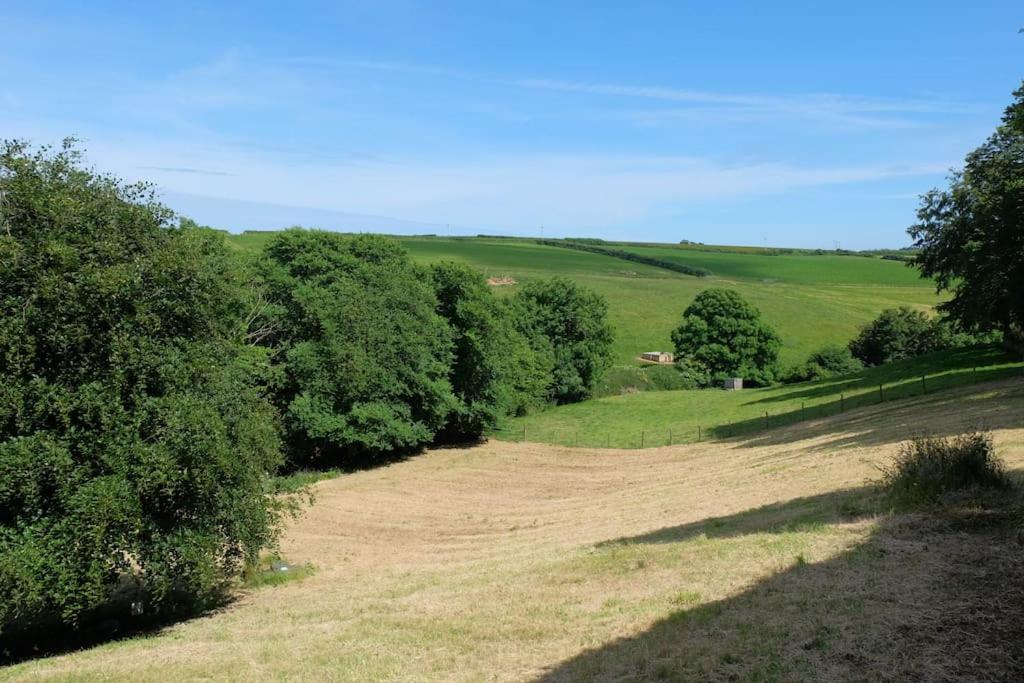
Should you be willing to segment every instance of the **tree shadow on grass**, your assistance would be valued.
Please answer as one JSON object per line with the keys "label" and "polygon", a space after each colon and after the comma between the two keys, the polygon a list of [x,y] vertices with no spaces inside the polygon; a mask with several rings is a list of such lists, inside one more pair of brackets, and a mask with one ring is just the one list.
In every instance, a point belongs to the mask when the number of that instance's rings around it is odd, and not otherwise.
{"label": "tree shadow on grass", "polygon": [[[559,663],[538,676],[537,681],[686,680],[1024,680],[1024,560],[1011,519],[1020,512],[1002,505],[990,508],[960,507],[933,514],[888,514],[878,517],[865,542],[827,560],[808,564],[799,556],[789,567],[728,598],[673,612],[636,635],[620,638]],[[787,524],[830,523],[848,518],[843,506],[855,505],[854,517],[877,509],[881,499],[868,488],[828,494],[611,542],[623,544],[677,542],[700,533],[736,536],[785,528]]]}
{"label": "tree shadow on grass", "polygon": [[157,635],[169,627],[192,620],[212,617],[227,608],[234,599],[234,594],[226,587],[200,600],[183,595],[177,597],[172,605],[155,614],[132,615],[132,602],[141,601],[145,610],[146,598],[133,591],[118,590],[106,603],[82,616],[78,625],[73,627],[65,625],[56,616],[40,619],[31,624],[7,626],[0,633],[0,667],[91,648],[108,643],[140,637]]}
{"label": "tree shadow on grass", "polygon": [[[735,439],[737,445],[744,448],[783,445],[796,439],[820,441],[811,450],[828,451],[849,447],[869,447],[898,443],[912,436],[951,436],[972,430],[1018,429],[1024,426],[1024,382],[1018,377],[962,390],[957,389],[852,410],[822,420],[801,422],[782,428],[765,430]],[[972,405],[968,412],[963,407],[976,400],[980,395],[985,398],[984,408]],[[921,411],[921,404],[928,404],[928,411]]]}
{"label": "tree shadow on grass", "polygon": [[815,496],[802,497],[781,503],[771,504],[727,516],[706,519],[681,525],[667,527],[635,536],[620,538],[599,543],[598,547],[639,544],[663,544],[684,542],[702,535],[708,538],[731,538],[760,533],[787,533],[813,530],[828,524],[853,522],[866,516],[877,514],[884,506],[883,494],[875,487],[864,487],[838,490]]}

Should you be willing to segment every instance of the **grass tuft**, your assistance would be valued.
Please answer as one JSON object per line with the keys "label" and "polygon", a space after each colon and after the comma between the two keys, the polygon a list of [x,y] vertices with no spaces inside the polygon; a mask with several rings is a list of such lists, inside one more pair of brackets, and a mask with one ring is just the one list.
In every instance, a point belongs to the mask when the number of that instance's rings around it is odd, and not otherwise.
{"label": "grass tuft", "polygon": [[949,438],[919,437],[902,446],[894,463],[883,469],[882,483],[899,503],[910,505],[931,504],[938,503],[944,494],[971,489],[1007,490],[1012,484],[1002,462],[995,453],[992,437],[987,433],[976,432]]}
{"label": "grass tuft", "polygon": [[[253,589],[279,585],[304,579],[315,573],[315,568],[312,564],[294,565],[284,562],[278,555],[265,555],[253,566],[247,567],[242,576],[242,587]],[[281,570],[281,564],[287,565],[287,570]]]}

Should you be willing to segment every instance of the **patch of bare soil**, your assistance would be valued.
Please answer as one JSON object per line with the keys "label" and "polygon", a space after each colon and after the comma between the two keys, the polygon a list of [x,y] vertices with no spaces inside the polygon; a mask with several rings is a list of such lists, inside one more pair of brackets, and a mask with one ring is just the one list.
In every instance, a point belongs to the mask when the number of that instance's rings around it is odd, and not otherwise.
{"label": "patch of bare soil", "polygon": [[487,279],[487,284],[494,287],[503,286],[509,286],[517,284],[517,282],[514,278],[510,277],[491,277]]}

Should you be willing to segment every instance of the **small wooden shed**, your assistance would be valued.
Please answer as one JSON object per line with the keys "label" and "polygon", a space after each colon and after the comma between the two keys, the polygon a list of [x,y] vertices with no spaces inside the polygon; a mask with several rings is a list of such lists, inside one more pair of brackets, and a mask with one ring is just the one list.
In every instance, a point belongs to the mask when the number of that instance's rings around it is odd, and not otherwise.
{"label": "small wooden shed", "polygon": [[664,363],[669,364],[673,362],[673,353],[655,351],[653,352],[645,352],[641,354],[641,358],[648,361],[659,363]]}
{"label": "small wooden shed", "polygon": [[723,388],[727,390],[739,390],[743,389],[743,378],[727,378],[723,380]]}

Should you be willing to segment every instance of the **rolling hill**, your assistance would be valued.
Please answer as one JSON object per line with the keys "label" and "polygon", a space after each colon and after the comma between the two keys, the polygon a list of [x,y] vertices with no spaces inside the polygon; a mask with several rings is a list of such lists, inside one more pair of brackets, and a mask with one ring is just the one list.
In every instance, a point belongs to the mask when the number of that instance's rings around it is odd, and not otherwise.
{"label": "rolling hill", "polygon": [[[671,350],[670,332],[679,322],[683,310],[698,293],[709,287],[733,287],[762,311],[763,317],[778,331],[783,341],[782,364],[795,364],[826,343],[844,343],[883,309],[905,304],[927,310],[939,301],[930,282],[922,280],[902,263],[874,258],[804,254],[768,256],[756,252],[684,250],[670,246],[627,249],[645,249],[661,258],[697,259],[687,262],[711,269],[713,277],[699,278],[656,267],[602,255],[539,244],[525,239],[481,238],[398,237],[418,262],[453,260],[474,266],[490,277],[510,278],[517,282],[562,275],[590,287],[608,299],[612,324],[616,328],[615,361],[618,371],[602,393],[617,393],[624,387],[643,386],[642,367],[636,357],[645,350]],[[273,233],[249,232],[227,238],[240,249],[256,251]],[[501,295],[513,292],[515,285],[496,288]]]}

